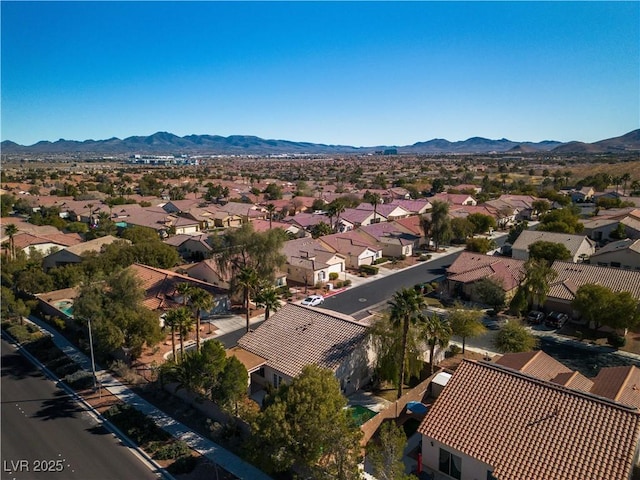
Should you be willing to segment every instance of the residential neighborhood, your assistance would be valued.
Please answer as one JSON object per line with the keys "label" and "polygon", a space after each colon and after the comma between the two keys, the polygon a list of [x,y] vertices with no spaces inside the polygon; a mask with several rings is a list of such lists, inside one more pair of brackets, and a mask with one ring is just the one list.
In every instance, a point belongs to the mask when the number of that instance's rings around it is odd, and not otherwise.
{"label": "residential neighborhood", "polygon": [[[640,397],[633,386],[640,372],[640,343],[635,338],[639,320],[640,282],[638,211],[640,189],[618,199],[614,206],[585,213],[584,204],[599,193],[594,187],[569,190],[539,185],[534,188],[518,182],[505,191],[500,180],[482,179],[503,166],[487,162],[479,182],[457,185],[453,175],[442,193],[434,193],[426,183],[412,190],[342,183],[338,194],[332,182],[234,179],[207,183],[193,177],[201,168],[218,169],[217,161],[204,161],[182,180],[143,194],[139,187],[164,174],[163,168],[138,172],[139,167],[93,166],[70,174],[67,185],[85,184],[92,178],[130,178],[125,197],[93,190],[62,198],[46,172],[37,172],[38,195],[26,194],[28,184],[17,170],[2,169],[2,222],[3,278],[3,319],[21,318],[86,343],[88,317],[95,328],[92,338],[99,362],[119,362],[143,381],[187,386],[167,394],[215,422],[243,422],[244,439],[266,435],[267,424],[252,427],[243,411],[256,408],[266,421],[274,397],[286,385],[295,389],[313,366],[330,373],[346,409],[368,415],[355,424],[359,448],[380,448],[378,436],[388,422],[409,433],[401,460],[407,473],[426,478],[631,478],[638,467]],[[588,349],[578,369],[545,352],[547,341],[562,342],[576,349],[591,347],[627,363],[591,370]],[[210,344],[222,349],[240,376],[207,380],[207,373],[185,377],[211,351]],[[397,397],[397,329],[407,318],[407,364],[402,394]],[[363,287],[393,288],[384,301],[371,305]],[[283,468],[269,456],[254,463],[271,475]],[[242,457],[243,451],[217,435],[210,438]],[[198,407],[183,391],[206,398],[212,407]],[[413,283],[393,283],[399,273],[432,272],[412,275]],[[512,331],[532,340],[503,344]],[[419,163],[409,157],[402,172],[410,176]],[[257,162],[250,167],[257,172],[278,164]],[[313,160],[310,169],[333,164],[329,160]],[[229,465],[227,472],[237,476],[243,463]],[[360,467],[375,477],[375,468],[365,461]],[[458,318],[466,315],[470,326],[462,328]],[[566,448],[575,453],[570,463],[565,457]],[[440,171],[428,179],[437,186]],[[403,309],[416,301],[415,311]],[[208,193],[225,190],[225,197]]]}

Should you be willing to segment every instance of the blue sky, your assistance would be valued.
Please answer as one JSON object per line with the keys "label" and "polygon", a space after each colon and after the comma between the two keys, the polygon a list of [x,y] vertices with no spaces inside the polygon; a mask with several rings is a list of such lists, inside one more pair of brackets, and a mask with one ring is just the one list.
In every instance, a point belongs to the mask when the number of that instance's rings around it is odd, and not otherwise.
{"label": "blue sky", "polygon": [[640,2],[125,2],[1,2],[1,22],[1,138],[28,145],[40,140],[122,138],[165,131],[177,134],[253,135],[268,138],[361,146],[405,145],[434,138],[461,140],[474,136],[523,140],[595,141],[623,134],[640,127]]}

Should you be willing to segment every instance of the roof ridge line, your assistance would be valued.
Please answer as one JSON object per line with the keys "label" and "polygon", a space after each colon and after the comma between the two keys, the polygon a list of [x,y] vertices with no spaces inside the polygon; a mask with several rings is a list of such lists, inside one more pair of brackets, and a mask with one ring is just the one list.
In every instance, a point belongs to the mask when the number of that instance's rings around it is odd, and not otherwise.
{"label": "roof ridge line", "polygon": [[464,359],[463,362],[470,362],[482,365],[491,369],[502,371],[543,386],[561,391],[609,405],[612,407],[640,416],[640,409],[617,402],[617,401],[588,392],[581,391],[548,381],[543,380],[520,371],[512,369],[508,367],[500,365],[483,360],[478,361],[474,360]]}

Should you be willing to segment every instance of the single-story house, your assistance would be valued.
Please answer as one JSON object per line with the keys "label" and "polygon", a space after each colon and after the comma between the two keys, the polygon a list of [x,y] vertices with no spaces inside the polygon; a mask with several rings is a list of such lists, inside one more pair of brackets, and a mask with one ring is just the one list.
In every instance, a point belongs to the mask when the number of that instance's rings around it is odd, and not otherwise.
{"label": "single-story house", "polygon": [[[287,303],[256,329],[244,335],[237,343],[240,348],[254,355],[250,371],[252,392],[272,386],[276,388],[283,383],[288,383],[302,372],[304,366],[314,364],[332,370],[339,382],[343,394],[348,395],[358,390],[370,380],[373,359],[369,344],[367,326],[357,321],[352,317],[332,311]],[[265,361],[255,361],[258,357]]]}
{"label": "single-story house", "polygon": [[21,250],[28,256],[32,249],[43,255],[48,255],[49,253],[83,243],[82,237],[76,233],[71,233],[65,234],[60,232],[41,235],[36,235],[29,233],[19,231],[13,238],[14,246],[16,252]]}
{"label": "single-story house", "polygon": [[424,199],[395,199],[388,203],[388,205],[392,205],[399,206],[414,215],[421,215],[432,209],[432,205],[428,200]]}
{"label": "single-story house", "polygon": [[381,247],[374,245],[375,242],[366,242],[357,229],[345,233],[341,233],[323,236],[318,238],[318,241],[332,251],[341,255],[345,258],[347,268],[357,269],[362,265],[371,265],[378,259],[382,257],[383,251]]}
{"label": "single-story house", "polygon": [[370,210],[354,208],[346,208],[340,216],[340,221],[345,221],[351,224],[355,227],[370,225],[374,223],[387,222],[387,218],[379,211],[374,215],[373,209]]}
{"label": "single-story house", "polygon": [[43,260],[43,268],[45,271],[53,268],[69,264],[81,263],[83,259],[82,255],[89,252],[100,252],[107,245],[109,245],[116,241],[131,243],[127,240],[121,239],[110,235],[91,240],[66,247],[49,254]]}
{"label": "single-story house", "polygon": [[524,261],[510,258],[485,255],[473,252],[463,251],[450,266],[447,270],[447,274],[444,287],[444,291],[448,296],[456,298],[460,297],[466,300],[478,301],[474,288],[475,283],[486,278],[492,280],[501,285],[508,299],[513,296],[525,274]]}
{"label": "single-story house", "polygon": [[208,235],[206,234],[198,234],[194,235],[186,234],[178,234],[164,240],[164,243],[175,248],[182,257],[186,259],[199,258],[204,258],[209,255],[212,250],[212,246],[210,245]]}
{"label": "single-story house", "polygon": [[590,263],[600,266],[609,266],[617,268],[640,270],[640,240],[624,239],[607,244],[590,257]]}
{"label": "single-story house", "polygon": [[568,249],[571,255],[571,261],[576,263],[584,258],[592,255],[595,251],[596,243],[584,235],[576,235],[552,232],[524,230],[520,234],[512,246],[512,258],[526,261],[529,257],[529,248],[534,242],[542,241],[562,244]]}
{"label": "single-story house", "polygon": [[382,247],[383,255],[389,257],[412,256],[415,249],[419,248],[420,242],[422,237],[408,232],[404,228],[400,228],[394,223],[380,223],[361,227],[359,230],[363,237],[371,242],[375,242]]}
{"label": "single-story house", "polygon": [[571,316],[577,316],[578,312],[573,311],[571,304],[579,287],[586,284],[598,284],[606,287],[615,292],[629,291],[640,302],[640,271],[614,268],[582,263],[578,264],[557,261],[552,264],[552,269],[556,271],[558,275],[551,283],[545,304],[545,309],[566,313]]}
{"label": "single-story house", "polygon": [[531,353],[522,358],[511,359],[506,355],[496,363],[464,360],[427,413],[418,430],[422,436],[422,469],[438,480],[451,479],[467,480],[482,479],[518,480],[527,479],[554,479],[573,480],[596,479],[629,479],[638,461],[640,433],[640,392],[636,387],[640,381],[639,370],[634,367],[617,367],[601,370],[602,377],[588,379],[541,355]]}

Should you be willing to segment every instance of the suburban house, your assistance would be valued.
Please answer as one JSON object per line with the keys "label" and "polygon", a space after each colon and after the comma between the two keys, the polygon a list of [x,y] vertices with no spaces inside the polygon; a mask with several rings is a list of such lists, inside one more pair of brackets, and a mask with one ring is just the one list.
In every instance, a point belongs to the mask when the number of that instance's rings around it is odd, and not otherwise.
{"label": "suburban house", "polygon": [[[219,288],[226,290],[230,289],[231,273],[229,272],[223,272],[220,268],[215,258],[207,258],[187,268],[186,272],[189,277],[195,278],[214,285]],[[278,287],[286,285],[286,273],[280,271],[276,269],[275,276],[274,286]]]}
{"label": "suburban house", "polygon": [[317,283],[323,283],[328,281],[331,273],[341,273],[345,271],[346,267],[344,257],[331,251],[320,242],[311,238],[302,238],[285,242],[282,252],[287,258],[287,279],[306,285],[314,285]]}
{"label": "suburban house", "polygon": [[16,252],[23,251],[28,257],[32,249],[41,254],[46,255],[56,250],[65,248],[82,243],[82,237],[76,233],[69,233],[67,234],[56,231],[57,233],[38,234],[38,235],[19,231],[13,238],[14,247]]}
{"label": "suburban house", "polygon": [[443,193],[439,193],[430,198],[430,202],[437,201],[442,201],[450,204],[451,205],[477,205],[477,202],[472,196],[464,194],[451,194],[444,192]]}
{"label": "suburban house", "polygon": [[551,283],[545,304],[546,309],[566,313],[577,318],[578,312],[573,311],[571,304],[579,287],[586,284],[596,284],[604,286],[615,292],[629,291],[640,302],[640,271],[598,266],[583,263],[577,264],[557,261],[552,264],[552,269],[556,271],[558,275]]}
{"label": "suburban house", "polygon": [[44,257],[42,266],[45,271],[57,267],[65,265],[81,263],[83,259],[82,255],[89,252],[101,252],[104,246],[111,244],[116,241],[130,243],[129,240],[120,239],[119,238],[109,235],[91,240],[66,247],[56,251]]}
{"label": "suburban house", "polygon": [[396,199],[388,203],[388,205],[392,205],[399,206],[409,212],[413,215],[421,215],[429,211],[432,207],[431,203],[425,199],[417,199],[413,200],[409,199],[408,200],[402,199]]}
{"label": "suburban house", "polygon": [[[366,325],[360,323],[350,316],[327,310],[287,303],[256,329],[244,335],[238,342],[239,348],[254,355],[252,363],[247,366],[250,374],[252,392],[265,389],[270,385],[277,388],[283,383],[288,383],[302,372],[304,366],[314,364],[332,370],[339,381],[342,392],[348,395],[360,389],[370,380],[373,358],[369,347],[368,330]],[[256,358],[265,360],[255,362]],[[242,361],[242,355],[237,357]]]}
{"label": "suburban house", "polygon": [[300,227],[293,223],[288,223],[276,221],[272,221],[260,219],[256,219],[251,222],[256,232],[265,232],[271,229],[279,228],[283,230],[293,238],[302,238],[310,235],[306,230]]}
{"label": "suburban house", "polygon": [[629,479],[638,460],[640,433],[640,391],[636,387],[640,382],[640,371],[635,367],[603,368],[597,377],[590,379],[570,370],[541,352],[530,352],[525,354],[507,354],[496,362],[463,360],[427,414],[418,430],[422,435],[422,456],[423,470],[433,474],[434,480],[457,479],[461,480],[494,479],[508,480],[541,479],[582,480],[587,479]]}
{"label": "suburban house", "polygon": [[343,256],[345,259],[347,268],[357,269],[362,265],[372,265],[377,259],[382,258],[383,252],[382,248],[375,245],[375,242],[368,242],[359,234],[357,230],[318,237],[318,241],[332,251]]}
{"label": "suburban house", "polygon": [[340,221],[345,221],[353,225],[355,229],[356,227],[370,225],[374,223],[387,222],[387,218],[379,211],[374,215],[373,209],[369,210],[365,209],[351,208],[346,208],[340,216]]}
{"label": "suburban house", "polygon": [[288,223],[306,231],[310,231],[312,227],[320,223],[324,223],[330,227],[335,220],[330,218],[326,214],[305,213],[299,213],[295,215],[284,219],[283,220],[284,223]]}
{"label": "suburban house", "polygon": [[640,240],[625,239],[609,243],[592,255],[590,259],[590,263],[600,266],[609,266],[617,268],[640,270]]}
{"label": "suburban house", "polygon": [[584,186],[579,189],[571,189],[566,192],[571,198],[571,202],[578,203],[576,202],[582,203],[591,201],[596,193],[594,188],[590,186]]}
{"label": "suburban house", "polygon": [[534,243],[540,241],[562,244],[568,249],[571,255],[571,261],[576,263],[592,255],[595,251],[596,243],[584,235],[575,235],[553,232],[524,230],[520,234],[512,246],[512,258],[522,260],[528,260],[529,256],[529,247]]}
{"label": "suburban house", "polygon": [[420,247],[421,236],[408,233],[405,228],[400,228],[395,223],[383,223],[366,226],[359,229],[359,231],[363,236],[367,240],[375,242],[382,247],[383,255],[389,257],[394,257],[411,256],[416,249]]}
{"label": "suburban house", "polygon": [[[409,217],[412,213],[401,206],[392,204],[383,204],[377,205],[375,209],[376,215],[380,215],[380,218],[384,218],[388,221],[392,221],[401,218]],[[356,209],[368,211],[374,212],[374,206],[369,203],[361,203]],[[376,216],[376,220],[371,223],[378,223]],[[384,219],[379,221],[385,221]]]}
{"label": "suburban house", "polygon": [[396,220],[393,223],[399,230],[411,234],[420,238],[419,243],[419,247],[427,243],[427,239],[424,235],[424,230],[422,222],[422,216],[418,215],[412,215],[412,216]]}
{"label": "suburban house", "polygon": [[165,241],[163,242],[175,248],[182,257],[186,259],[201,259],[206,257],[212,252],[212,247],[209,242],[209,236],[205,234],[187,235],[189,234],[179,234],[163,240]]}
{"label": "suburban house", "polygon": [[141,286],[145,291],[145,296],[143,303],[148,309],[161,311],[167,310],[182,304],[184,299],[177,291],[177,285],[181,283],[187,283],[194,287],[198,287],[213,295],[213,305],[208,314],[227,313],[231,307],[227,292],[221,288],[206,282],[181,274],[171,271],[136,263],[127,268],[141,281]]}
{"label": "suburban house", "polygon": [[478,301],[474,287],[477,282],[483,279],[489,279],[502,286],[508,300],[514,295],[525,273],[524,261],[510,258],[485,255],[473,252],[463,251],[450,266],[447,270],[447,277],[442,291],[452,298],[461,298],[467,300]]}

